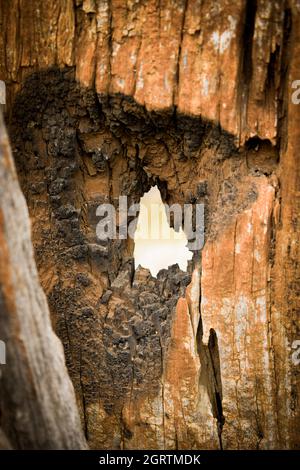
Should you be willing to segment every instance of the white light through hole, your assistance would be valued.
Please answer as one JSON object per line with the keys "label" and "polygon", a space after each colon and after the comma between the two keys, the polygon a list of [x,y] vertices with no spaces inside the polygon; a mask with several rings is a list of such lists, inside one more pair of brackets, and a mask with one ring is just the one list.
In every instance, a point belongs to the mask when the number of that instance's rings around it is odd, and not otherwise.
{"label": "white light through hole", "polygon": [[139,265],[150,270],[152,276],[156,276],[160,269],[166,269],[170,266],[177,263],[182,271],[186,271],[188,260],[192,259],[192,254],[186,246],[187,239],[182,229],[177,232],[169,226],[165,210],[158,187],[154,186],[140,199],[140,210],[137,227],[134,238],[135,244],[134,252],[135,268]]}

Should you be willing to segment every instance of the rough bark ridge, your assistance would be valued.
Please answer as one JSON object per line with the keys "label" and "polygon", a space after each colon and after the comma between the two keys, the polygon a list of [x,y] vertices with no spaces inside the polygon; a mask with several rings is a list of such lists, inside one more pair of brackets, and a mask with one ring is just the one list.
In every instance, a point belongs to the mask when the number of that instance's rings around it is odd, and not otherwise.
{"label": "rough bark ridge", "polygon": [[[296,153],[299,145],[300,107],[291,102],[292,83],[300,72],[300,7],[298,1],[152,1],[36,1],[21,3],[15,0],[9,3],[1,1],[0,76],[7,83],[7,113],[17,166],[33,224],[33,239],[41,282],[47,294],[55,328],[63,342],[68,366],[80,404],[82,421],[90,446],[97,448],[299,448],[299,368],[291,360],[293,341],[299,339],[299,166]],[[103,245],[96,239],[96,207],[102,202],[112,202],[117,208],[119,195],[129,195],[129,202],[136,202],[152,184],[158,184],[165,202],[204,202],[206,207],[206,243],[201,253],[196,253],[187,274],[173,267],[161,272],[157,281],[144,269],[134,270],[132,258],[133,248],[131,240],[115,240]]]}
{"label": "rough bark ridge", "polygon": [[[7,364],[1,366],[0,391],[1,426],[10,440],[14,448],[29,449],[51,449],[56,448],[67,449],[86,448],[85,440],[81,429],[73,387],[67,373],[62,346],[52,329],[46,298],[40,286],[34,259],[30,233],[29,216],[25,200],[20,189],[1,115],[0,117],[0,260],[0,338],[5,342],[7,350]],[[9,445],[4,434],[0,428],[0,446],[7,448]]]}

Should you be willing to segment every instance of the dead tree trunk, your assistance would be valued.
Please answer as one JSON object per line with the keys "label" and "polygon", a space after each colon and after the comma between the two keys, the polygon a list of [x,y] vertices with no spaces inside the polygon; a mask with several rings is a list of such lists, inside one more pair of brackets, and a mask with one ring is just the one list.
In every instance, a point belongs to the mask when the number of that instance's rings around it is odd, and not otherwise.
{"label": "dead tree trunk", "polygon": [[[55,330],[62,342],[90,448],[197,448],[252,449],[299,448],[300,425],[299,302],[300,255],[299,140],[300,20],[299,0],[145,0],[0,0],[0,79],[6,83],[6,116],[20,183],[27,201],[33,228],[32,235],[40,281],[47,297]],[[6,251],[12,260],[1,263],[4,286],[14,285],[13,303],[2,306],[18,312],[0,321],[16,335],[16,348],[8,345],[8,356],[16,378],[27,386],[4,392],[8,402],[3,412],[3,427],[14,445],[22,446],[66,444],[68,435],[58,439],[57,416],[69,405],[70,383],[65,390],[57,382],[63,355],[47,347],[47,343],[27,342],[28,334],[48,328],[47,341],[56,343],[45,315],[33,322],[36,312],[47,311],[45,300],[23,259],[27,253],[32,267],[31,248],[13,242],[25,218],[19,204],[14,211],[5,203]],[[182,273],[173,266],[155,280],[146,270],[134,270],[133,240],[113,239],[102,245],[96,237],[97,205],[108,201],[118,210],[118,197],[126,195],[130,203],[135,202],[156,183],[165,203],[205,204],[205,246],[194,257],[190,272]],[[16,414],[23,427],[29,415],[31,433],[24,433],[12,415],[25,402],[29,414]],[[13,176],[0,184],[3,203],[19,196],[7,189]],[[41,418],[57,431],[51,434],[55,443],[37,430]],[[48,371],[52,362],[48,387],[33,378]],[[75,415],[68,415],[72,424],[65,427],[74,430]],[[30,405],[39,402],[37,418]],[[22,367],[19,357],[28,358],[27,367]],[[14,263],[9,278],[6,269]],[[34,349],[43,347],[43,357]]]}
{"label": "dead tree trunk", "polygon": [[43,291],[40,285],[36,268],[31,240],[29,216],[27,206],[19,185],[11,153],[10,146],[1,115],[0,126],[0,337],[6,346],[6,365],[1,365],[0,390],[0,418],[1,426],[15,449],[85,449],[86,445],[82,431],[73,388],[67,372],[62,345],[52,330],[47,302]]}

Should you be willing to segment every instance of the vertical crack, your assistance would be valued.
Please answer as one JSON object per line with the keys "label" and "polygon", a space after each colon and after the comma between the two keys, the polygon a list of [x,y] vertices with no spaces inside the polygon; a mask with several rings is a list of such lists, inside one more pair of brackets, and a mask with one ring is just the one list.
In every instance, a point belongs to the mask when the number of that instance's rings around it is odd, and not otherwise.
{"label": "vertical crack", "polygon": [[284,12],[283,23],[283,29],[281,50],[280,73],[280,78],[278,102],[277,121],[277,146],[279,150],[284,151],[287,144],[287,121],[288,89],[287,84],[288,76],[288,71],[290,59],[292,24],[292,15],[291,10],[287,8]]}
{"label": "vertical crack", "polygon": [[164,373],[164,363],[163,346],[160,329],[158,329],[159,339],[160,348],[161,366],[161,383],[162,391],[161,389],[162,409],[162,415],[163,433],[164,449],[166,449],[166,442],[165,421],[165,394]]}
{"label": "vertical crack", "polygon": [[208,345],[205,345],[202,340],[203,334],[203,329],[201,317],[200,318],[197,334],[197,349],[201,365],[201,378],[206,386],[211,404],[213,416],[217,421],[217,427],[220,449],[223,450],[222,437],[222,432],[225,421],[223,413],[222,400],[223,396],[222,391],[222,387],[220,363],[217,334],[214,329],[210,329],[210,333]]}
{"label": "vertical crack", "polygon": [[86,404],[86,400],[84,390],[84,386],[82,378],[82,352],[80,347],[79,369],[80,379],[80,385],[82,397],[83,414],[84,426],[84,434],[87,441],[89,437],[88,434],[88,425],[87,421]]}
{"label": "vertical crack", "polygon": [[239,72],[238,74],[239,80],[237,92],[238,108],[240,111],[240,134],[247,121],[247,108],[249,92],[253,73],[252,52],[254,31],[255,29],[255,22],[257,7],[257,0],[247,0],[246,2],[243,21],[241,39],[241,50],[239,64]]}
{"label": "vertical crack", "polygon": [[184,28],[186,19],[186,15],[188,6],[188,0],[184,1],[183,9],[181,27],[180,32],[180,36],[178,49],[176,65],[175,77],[175,81],[173,89],[173,93],[172,102],[173,106],[176,107],[176,94],[178,94],[179,88],[180,68],[180,64],[182,52],[182,46],[184,34]]}
{"label": "vertical crack", "polygon": [[109,22],[109,26],[108,47],[109,56],[108,67],[108,77],[109,81],[107,85],[107,90],[108,92],[110,87],[112,76],[112,69],[113,49],[113,11],[112,7],[111,0],[108,0],[108,4],[109,16],[108,20]]}

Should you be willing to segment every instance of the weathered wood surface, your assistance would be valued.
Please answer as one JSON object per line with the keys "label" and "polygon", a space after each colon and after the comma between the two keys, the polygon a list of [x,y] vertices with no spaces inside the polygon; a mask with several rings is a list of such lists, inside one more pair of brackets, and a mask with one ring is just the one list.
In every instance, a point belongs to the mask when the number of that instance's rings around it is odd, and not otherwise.
{"label": "weathered wood surface", "polygon": [[39,281],[32,248],[29,217],[26,203],[19,185],[5,128],[1,116],[0,127],[0,337],[6,344],[6,365],[1,365],[0,390],[0,417],[1,425],[14,448],[23,449],[33,448],[38,449],[85,449],[86,446],[77,409],[74,391],[66,368],[62,345],[52,330],[47,302]]}

